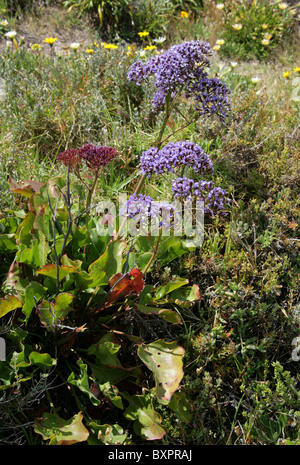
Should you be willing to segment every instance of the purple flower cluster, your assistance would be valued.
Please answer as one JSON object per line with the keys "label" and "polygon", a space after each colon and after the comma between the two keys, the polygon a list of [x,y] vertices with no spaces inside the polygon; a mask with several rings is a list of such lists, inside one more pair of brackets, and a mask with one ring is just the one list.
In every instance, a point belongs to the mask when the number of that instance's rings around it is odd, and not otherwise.
{"label": "purple flower cluster", "polygon": [[197,197],[204,202],[204,212],[213,215],[217,212],[223,213],[225,209],[225,204],[228,204],[229,200],[226,196],[227,192],[223,189],[218,187],[214,187],[213,181],[196,181],[185,177],[181,177],[183,178],[178,178],[172,182],[172,190],[175,198],[180,198],[190,200]]}
{"label": "purple flower cluster", "polygon": [[166,171],[174,172],[175,167],[185,166],[193,168],[195,172],[200,173],[213,172],[212,162],[200,146],[189,141],[181,141],[174,143],[169,143],[160,150],[152,146],[148,151],[143,152],[141,159],[141,171],[149,177],[153,174],[160,174]]}
{"label": "purple flower cluster", "polygon": [[151,197],[141,194],[132,194],[120,210],[120,215],[131,219],[135,218],[135,223],[139,222],[141,228],[145,228],[147,229],[150,224],[152,228],[162,227],[167,228],[174,224],[178,219],[174,206],[165,202],[160,202],[154,201]]}
{"label": "purple flower cluster", "polygon": [[208,56],[212,55],[210,45],[206,42],[197,40],[175,45],[162,54],[151,58],[144,63],[138,61],[133,64],[127,75],[128,80],[135,81],[138,86],[153,74],[156,92],[152,100],[153,111],[158,111],[163,108],[168,94],[172,98],[185,87],[187,97],[195,97],[197,103],[195,109],[206,115],[217,114],[221,117],[226,116],[230,104],[227,98],[229,91],[225,84],[216,79],[208,79],[207,74],[203,68],[210,66]]}

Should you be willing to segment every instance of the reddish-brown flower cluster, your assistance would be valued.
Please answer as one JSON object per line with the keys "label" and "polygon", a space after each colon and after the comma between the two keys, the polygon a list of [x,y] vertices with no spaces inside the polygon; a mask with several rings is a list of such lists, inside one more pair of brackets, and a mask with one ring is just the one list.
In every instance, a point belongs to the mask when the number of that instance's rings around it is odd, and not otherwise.
{"label": "reddish-brown flower cluster", "polygon": [[111,147],[103,146],[99,146],[89,143],[78,149],[70,149],[63,152],[58,155],[57,159],[73,171],[77,169],[83,160],[85,160],[87,167],[88,167],[94,170],[98,170],[101,167],[105,166],[111,162],[117,155],[117,150]]}
{"label": "reddish-brown flower cluster", "polygon": [[115,148],[104,146],[99,146],[95,145],[88,143],[90,144],[86,144],[78,150],[79,157],[85,160],[87,166],[92,169],[98,169],[102,166],[106,166],[108,164],[117,156],[117,152]]}
{"label": "reddish-brown flower cluster", "polygon": [[81,163],[81,159],[78,154],[78,150],[74,149],[68,149],[70,150],[66,150],[58,155],[57,158],[60,161],[71,170],[73,171],[77,169]]}

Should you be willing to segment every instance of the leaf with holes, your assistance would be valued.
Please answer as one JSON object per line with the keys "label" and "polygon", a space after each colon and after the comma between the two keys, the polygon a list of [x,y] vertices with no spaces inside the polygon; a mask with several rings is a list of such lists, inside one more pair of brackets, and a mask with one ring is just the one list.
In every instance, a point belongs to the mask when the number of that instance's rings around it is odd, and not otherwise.
{"label": "leaf with holes", "polygon": [[66,420],[58,416],[58,413],[45,413],[41,419],[36,419],[34,423],[34,428],[35,432],[43,436],[44,440],[50,439],[49,445],[69,445],[86,441],[89,436],[89,432],[83,424],[82,421],[83,417],[80,411],[70,419]]}
{"label": "leaf with holes", "polygon": [[177,389],[183,376],[183,359],[185,352],[183,348],[177,345],[176,341],[170,342],[166,342],[163,340],[158,340],[148,344],[141,344],[138,348],[137,354],[143,362],[154,374],[156,385],[156,395],[161,404],[168,404],[173,394]]}

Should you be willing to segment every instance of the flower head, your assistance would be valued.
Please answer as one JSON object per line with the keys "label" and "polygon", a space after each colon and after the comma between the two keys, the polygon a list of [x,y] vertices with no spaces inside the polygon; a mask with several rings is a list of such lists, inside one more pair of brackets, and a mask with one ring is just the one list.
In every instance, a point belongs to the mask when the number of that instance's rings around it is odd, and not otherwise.
{"label": "flower head", "polygon": [[213,171],[212,162],[200,146],[189,141],[181,141],[174,143],[172,142],[166,145],[160,150],[155,147],[152,147],[141,155],[141,169],[142,173],[150,177],[154,174],[160,174],[166,171],[169,172],[174,172],[174,169],[183,166],[187,166],[193,168],[195,172],[202,173]]}
{"label": "flower head", "polygon": [[134,219],[139,225],[139,232],[146,232],[151,225],[151,232],[154,233],[160,228],[168,228],[176,223],[180,218],[174,206],[166,202],[161,202],[155,201],[149,196],[141,194],[132,194],[129,198],[122,206],[120,210],[120,215],[128,218],[129,219]]}
{"label": "flower head", "polygon": [[221,47],[222,46],[218,44],[214,46],[213,49],[214,50],[218,51]]}
{"label": "flower head", "polygon": [[145,31],[140,31],[142,32],[138,32],[138,35],[141,37],[145,37],[149,35],[149,32]]}
{"label": "flower head", "polygon": [[143,49],[147,51],[155,50],[158,48],[154,45],[151,45],[147,46]]}
{"label": "flower head", "polygon": [[71,43],[70,45],[70,49],[74,50],[75,51],[79,48],[81,44],[79,43]]}
{"label": "flower head", "polygon": [[6,20],[2,20],[0,23],[0,25],[4,27],[8,26],[8,21]]}
{"label": "flower head", "polygon": [[226,197],[226,191],[218,187],[214,187],[213,181],[195,181],[186,177],[181,177],[183,178],[178,178],[172,182],[172,190],[175,198],[179,198],[191,200],[194,198],[198,198],[204,202],[204,212],[212,215],[213,216],[217,213],[224,214],[225,204],[230,201]]}
{"label": "flower head", "polygon": [[226,42],[222,39],[220,39],[216,41],[216,44],[218,45],[222,45]]}
{"label": "flower head", "polygon": [[242,24],[238,23],[236,23],[232,25],[232,28],[238,31],[242,29]]}
{"label": "flower head", "polygon": [[223,9],[225,5],[222,3],[218,3],[216,6],[216,7],[218,10],[222,10]]}
{"label": "flower head", "polygon": [[70,169],[72,171],[76,171],[76,169],[80,166],[81,162],[81,157],[80,159],[78,150],[74,149],[69,149],[65,151],[58,154],[57,159]]}
{"label": "flower head", "polygon": [[261,27],[263,28],[261,29],[267,29],[268,27],[268,25],[264,23],[264,25],[263,23]]}
{"label": "flower head", "polygon": [[105,166],[111,162],[117,155],[117,151],[115,148],[104,146],[99,146],[89,143],[78,149],[78,154],[81,159],[85,160],[87,166],[92,169],[98,169],[102,166]]}
{"label": "flower head", "polygon": [[288,6],[288,4],[284,2],[280,2],[278,5],[278,7],[282,10],[286,9]]}
{"label": "flower head", "polygon": [[117,49],[118,47],[117,45],[111,44],[105,44],[104,47],[106,49]]}
{"label": "flower head", "polygon": [[85,51],[89,54],[93,54],[96,52],[92,49],[90,48]]}
{"label": "flower head", "polygon": [[251,82],[255,84],[257,84],[260,80],[261,79],[257,77],[253,77],[252,79],[251,77]]}
{"label": "flower head", "polygon": [[289,78],[290,74],[290,71],[287,71],[283,73],[283,77],[285,78]]}
{"label": "flower head", "polygon": [[300,67],[296,67],[295,69],[294,67],[294,72],[297,73],[299,73],[300,71]]}
{"label": "flower head", "polygon": [[[207,74],[204,69],[210,65],[208,57],[212,54],[210,46],[207,42],[199,41],[192,41],[173,46],[162,54],[151,58],[145,63],[138,61],[133,64],[127,75],[128,80],[134,81],[139,85],[146,80],[152,75],[154,75],[154,86],[156,91],[152,100],[153,111],[160,111],[164,106],[168,95],[175,96],[179,88],[185,86],[187,97],[194,96],[197,102],[196,109],[203,113],[210,114],[217,113],[222,117],[226,114],[225,108],[228,103],[225,96],[229,91],[223,83],[217,90],[216,81],[208,81]],[[215,90],[219,95],[211,96]],[[222,92],[224,97],[220,98]],[[203,89],[204,94],[200,95]],[[220,92],[221,87],[224,90]]]}
{"label": "flower head", "polygon": [[31,50],[36,51],[38,51],[42,49],[42,46],[41,45],[36,43],[37,44],[32,44],[31,46]]}
{"label": "flower head", "polygon": [[269,39],[265,39],[267,38],[264,39],[260,42],[264,45],[268,45],[269,43]]}
{"label": "flower head", "polygon": [[13,39],[14,39],[17,34],[17,32],[15,31],[10,31],[4,34],[5,36],[6,37],[12,40]]}
{"label": "flower head", "polygon": [[57,40],[57,38],[47,37],[49,38],[47,38],[43,41],[51,46],[53,46],[54,42],[58,41]]}
{"label": "flower head", "polygon": [[188,18],[189,16],[189,14],[185,11],[181,11],[181,13],[180,13],[182,18]]}

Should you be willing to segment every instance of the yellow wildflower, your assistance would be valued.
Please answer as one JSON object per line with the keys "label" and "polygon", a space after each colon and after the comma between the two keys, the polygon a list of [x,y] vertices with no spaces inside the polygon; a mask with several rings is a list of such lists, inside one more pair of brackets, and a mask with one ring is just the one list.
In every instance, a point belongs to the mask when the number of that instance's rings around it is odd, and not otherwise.
{"label": "yellow wildflower", "polygon": [[95,53],[93,49],[87,49],[86,52],[90,54],[94,54]]}
{"label": "yellow wildflower", "polygon": [[149,35],[149,32],[145,31],[141,31],[143,32],[138,32],[138,34],[140,37],[144,37]]}
{"label": "yellow wildflower", "polygon": [[218,40],[216,42],[217,45],[222,45],[226,42],[222,39]]}
{"label": "yellow wildflower", "polygon": [[94,46],[96,47],[100,47],[99,46],[97,42],[94,42]]}
{"label": "yellow wildflower", "polygon": [[264,39],[260,42],[264,45],[268,45],[269,44],[269,40],[268,39]]}
{"label": "yellow wildflower", "polygon": [[220,45],[216,45],[212,48],[217,51],[222,47]]}
{"label": "yellow wildflower", "polygon": [[262,24],[262,26],[260,26],[264,29],[267,29],[268,27],[268,25],[266,24]]}
{"label": "yellow wildflower", "polygon": [[35,44],[37,43],[31,45],[31,49],[34,51],[39,50],[41,50],[42,46],[39,44]]}
{"label": "yellow wildflower", "polygon": [[282,10],[286,9],[288,6],[288,4],[284,2],[280,2],[278,5],[278,7]]}
{"label": "yellow wildflower", "polygon": [[105,44],[104,47],[106,49],[117,49],[118,47],[117,45],[111,44]]}
{"label": "yellow wildflower", "polygon": [[236,23],[232,25],[232,28],[239,31],[240,30],[242,29],[242,24],[238,23]]}
{"label": "yellow wildflower", "polygon": [[57,41],[57,38],[47,37],[49,38],[47,38],[43,41],[51,46],[53,46],[54,42]]}
{"label": "yellow wildflower", "polygon": [[272,34],[265,34],[264,37],[264,39],[269,40],[272,38]]}
{"label": "yellow wildflower", "polygon": [[295,73],[300,72],[300,67],[296,67],[295,69],[294,67],[294,72],[297,72]]}
{"label": "yellow wildflower", "polygon": [[283,77],[286,78],[288,78],[290,75],[290,71],[287,71],[283,73]]}
{"label": "yellow wildflower", "polygon": [[183,11],[181,11],[181,17],[184,18],[188,18],[189,16],[189,14],[187,12]]}
{"label": "yellow wildflower", "polygon": [[148,50],[155,50],[157,47],[154,45],[149,45],[151,46],[147,46],[143,49],[147,51]]}

